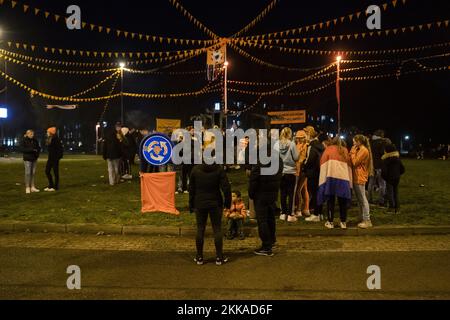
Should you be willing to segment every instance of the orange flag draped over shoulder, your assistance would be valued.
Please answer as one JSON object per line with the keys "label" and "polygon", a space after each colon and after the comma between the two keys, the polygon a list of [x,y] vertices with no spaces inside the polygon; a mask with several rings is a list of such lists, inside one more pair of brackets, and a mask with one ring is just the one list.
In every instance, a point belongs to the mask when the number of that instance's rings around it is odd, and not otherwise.
{"label": "orange flag draped over shoulder", "polygon": [[141,189],[142,213],[155,212],[162,212],[176,215],[180,214],[175,205],[176,174],[175,172],[163,172],[161,173],[151,173],[143,174],[141,178]]}

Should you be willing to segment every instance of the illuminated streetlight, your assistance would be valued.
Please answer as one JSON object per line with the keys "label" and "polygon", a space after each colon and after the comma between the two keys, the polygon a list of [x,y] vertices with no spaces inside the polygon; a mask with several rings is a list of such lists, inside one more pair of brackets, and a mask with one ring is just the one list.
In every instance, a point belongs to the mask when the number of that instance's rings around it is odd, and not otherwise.
{"label": "illuminated streetlight", "polygon": [[336,89],[336,93],[338,108],[337,116],[338,134],[340,134],[341,128],[341,111],[340,92],[340,65],[342,58],[340,55],[336,57],[337,65],[337,72]]}
{"label": "illuminated streetlight", "polygon": [[120,62],[119,63],[121,74],[121,123],[123,126],[124,122],[124,110],[123,93],[124,73],[124,69],[126,65],[125,62],[122,61]]}

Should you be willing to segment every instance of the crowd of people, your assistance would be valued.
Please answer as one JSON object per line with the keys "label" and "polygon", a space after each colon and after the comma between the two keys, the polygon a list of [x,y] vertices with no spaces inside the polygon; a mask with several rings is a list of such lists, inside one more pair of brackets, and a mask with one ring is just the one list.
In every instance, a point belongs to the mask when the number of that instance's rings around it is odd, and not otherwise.
{"label": "crowd of people", "polygon": [[[191,164],[174,165],[170,163],[164,166],[156,167],[149,164],[144,160],[138,146],[142,140],[150,132],[130,129],[118,124],[103,137],[103,157],[107,163],[109,184],[113,186],[124,180],[133,179],[132,169],[136,155],[140,156],[139,175],[151,172],[174,171],[178,173],[177,193],[189,193],[189,207],[191,212],[196,214],[197,226],[196,245],[197,249],[196,264],[203,264],[203,249],[205,229],[209,217],[213,226],[218,266],[228,261],[223,254],[222,220],[226,219],[227,229],[226,238],[230,240],[234,238],[244,239],[244,222],[249,218],[256,218],[259,234],[262,244],[254,253],[258,255],[273,256],[272,250],[276,243],[276,218],[292,223],[303,217],[308,222],[324,222],[324,226],[329,229],[335,228],[335,208],[337,203],[340,218],[338,228],[347,229],[347,212],[353,196],[358,205],[360,219],[358,227],[365,229],[372,227],[370,203],[386,207],[389,212],[400,213],[400,206],[398,189],[401,177],[405,170],[395,145],[379,130],[369,138],[363,135],[355,135],[349,144],[339,136],[333,137],[317,132],[314,127],[308,126],[294,133],[288,126],[282,129],[279,140],[273,145],[267,140],[269,155],[276,151],[279,155],[279,168],[275,175],[262,175],[260,170],[272,164],[249,164],[249,138],[244,138],[242,144],[244,148],[235,159],[245,158],[245,169],[248,182],[248,207],[242,198],[242,190],[232,190],[226,172],[229,166],[221,164],[193,164],[194,153],[191,154]],[[47,129],[46,145],[49,153],[46,168],[48,180],[47,193],[59,190],[59,162],[63,155],[63,148],[55,127]],[[27,194],[39,192],[34,183],[37,162],[42,148],[30,129],[25,134],[22,147],[25,167],[25,185]],[[214,139],[204,139],[203,148],[215,148]],[[188,127],[193,138],[191,144],[195,143],[196,138],[193,128]],[[183,141],[181,135],[174,144]]]}

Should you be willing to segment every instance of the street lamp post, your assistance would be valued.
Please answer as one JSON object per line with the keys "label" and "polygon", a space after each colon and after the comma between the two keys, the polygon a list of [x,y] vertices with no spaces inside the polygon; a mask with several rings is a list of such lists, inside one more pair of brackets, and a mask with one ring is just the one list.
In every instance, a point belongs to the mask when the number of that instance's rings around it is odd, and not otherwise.
{"label": "street lamp post", "polygon": [[[224,68],[224,108],[225,126],[225,131],[227,128],[227,122],[228,104],[228,94],[227,90],[228,72],[228,68],[229,64],[227,60],[225,60],[223,68]],[[222,120],[221,122],[221,129],[222,127]]]}
{"label": "street lamp post", "polygon": [[124,125],[124,100],[123,95],[124,77],[124,70],[125,64],[124,62],[120,62],[119,67],[120,65],[121,77],[121,124]]}
{"label": "street lamp post", "polygon": [[341,111],[340,92],[340,63],[342,59],[341,55],[336,57],[337,65],[337,73],[336,88],[336,92],[338,108],[337,116],[338,128],[338,135],[340,135],[341,131]]}

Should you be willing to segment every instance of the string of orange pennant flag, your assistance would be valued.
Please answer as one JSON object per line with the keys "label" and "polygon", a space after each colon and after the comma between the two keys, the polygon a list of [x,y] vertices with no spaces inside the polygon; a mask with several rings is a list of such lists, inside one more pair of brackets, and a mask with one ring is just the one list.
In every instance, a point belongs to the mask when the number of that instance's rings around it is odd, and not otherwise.
{"label": "string of orange pennant flag", "polygon": [[398,54],[405,54],[413,52],[421,51],[429,49],[449,47],[450,42],[446,42],[444,43],[426,45],[414,47],[404,48],[389,49],[371,50],[360,50],[356,51],[348,50],[327,50],[311,49],[299,48],[283,47],[263,45],[258,46],[254,46],[254,48],[261,49],[265,49],[276,50],[283,53],[287,53],[307,55],[335,55],[354,56],[375,55]]}
{"label": "string of orange pennant flag", "polygon": [[[120,58],[125,59],[130,59],[153,58],[149,60],[131,61],[123,61],[128,64],[141,64],[147,62],[162,61],[181,56],[187,56],[199,51],[204,51],[204,48],[170,51],[144,52],[121,52],[99,51],[92,51],[86,50],[57,48],[17,42],[8,41],[7,44],[9,48],[21,49],[21,50],[34,52],[41,51],[41,53],[68,56],[77,56],[83,58],[112,59],[116,59]],[[118,62],[104,63],[99,63],[93,62],[91,63],[69,62],[58,61],[58,64],[71,65],[88,65],[92,66],[107,65],[118,65]]]}
{"label": "string of orange pennant flag", "polygon": [[[325,29],[329,29],[336,26],[340,24],[349,23],[353,21],[357,20],[364,16],[368,16],[365,10],[364,11],[360,10],[340,17],[335,18],[309,25],[290,29],[281,31],[263,34],[246,36],[246,37],[237,38],[237,40],[252,40],[276,38],[282,37],[287,37],[292,35],[307,33],[311,31],[321,30]],[[380,6],[385,12],[389,9],[398,7],[398,4],[406,5],[407,0],[394,0],[389,2],[384,3]]]}
{"label": "string of orange pennant flag", "polygon": [[[116,80],[113,82],[116,83],[118,78],[120,77],[120,71],[115,71],[114,73],[102,80],[98,83],[91,87],[76,94],[70,96],[70,98],[75,98],[80,97],[89,93],[99,88],[104,84],[112,79]],[[111,95],[112,93],[108,94]]]}
{"label": "string of orange pennant flag", "polygon": [[267,67],[280,70],[298,72],[308,72],[310,71],[319,69],[323,67],[323,66],[311,68],[300,68],[283,66],[277,65],[267,62],[252,55],[230,42],[229,46],[239,54],[254,63]]}
{"label": "string of orange pennant flag", "polygon": [[[210,37],[214,39],[220,38],[219,37],[219,36],[206,27],[206,26],[197,19],[179,3],[178,0],[169,0],[169,4],[170,3],[186,17],[197,27],[205,33]],[[210,41],[209,44],[211,44]]]}
{"label": "string of orange pennant flag", "polygon": [[[186,39],[162,36],[150,35],[142,33],[121,30],[107,26],[103,26],[85,21],[81,22],[81,27],[83,30],[114,36],[118,38],[124,39],[139,40],[148,42],[172,45],[183,45],[190,46],[188,45],[208,46],[214,43],[214,40],[208,40]],[[16,9],[25,14],[30,14],[41,17],[47,21],[66,25],[66,17],[59,14],[52,13],[46,10],[23,3],[16,0],[0,0],[0,5],[4,5],[12,9]]]}
{"label": "string of orange pennant flag", "polygon": [[243,28],[230,37],[232,38],[236,38],[245,33],[252,28],[264,18],[269,12],[273,10],[279,1],[280,0],[273,0],[262,12],[249,23]]}
{"label": "string of orange pennant flag", "polygon": [[312,37],[295,38],[273,39],[252,39],[248,40],[240,39],[233,39],[229,40],[242,46],[247,46],[254,47],[260,45],[277,45],[281,44],[285,45],[288,44],[293,45],[298,44],[317,43],[333,42],[347,40],[363,40],[370,37],[379,36],[391,36],[423,31],[425,30],[449,28],[449,20],[441,20],[421,24],[374,31],[369,31],[358,33]]}

